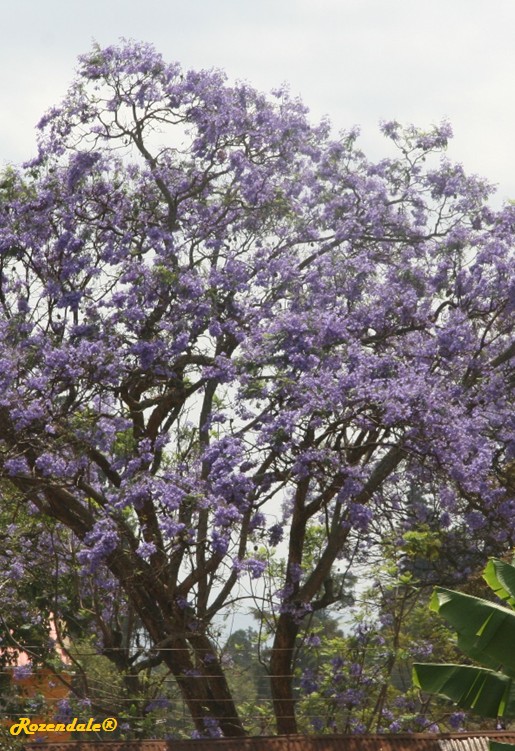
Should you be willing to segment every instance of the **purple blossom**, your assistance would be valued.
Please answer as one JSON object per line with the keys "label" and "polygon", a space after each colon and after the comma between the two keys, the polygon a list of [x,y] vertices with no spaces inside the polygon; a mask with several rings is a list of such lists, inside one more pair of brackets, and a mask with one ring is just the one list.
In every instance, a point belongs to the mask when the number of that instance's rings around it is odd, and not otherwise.
{"label": "purple blossom", "polygon": [[27,664],[19,665],[14,667],[12,673],[14,680],[23,680],[28,678],[32,676],[33,672],[32,666],[28,662]]}
{"label": "purple blossom", "polygon": [[349,674],[353,677],[357,677],[361,676],[363,668],[362,664],[356,663],[351,663],[349,666],[348,671],[349,669]]}
{"label": "purple blossom", "polygon": [[211,532],[211,543],[214,553],[222,557],[224,556],[228,549],[229,545],[229,540],[227,536],[222,534],[216,529]]}
{"label": "purple blossom", "polygon": [[352,688],[348,688],[341,692],[337,696],[337,700],[339,704],[348,708],[351,708],[360,704],[363,698],[363,692],[359,689]]}
{"label": "purple blossom", "polygon": [[241,512],[233,505],[220,505],[216,510],[214,514],[214,523],[219,527],[230,527],[235,522],[241,519]]}
{"label": "purple blossom", "polygon": [[239,572],[248,572],[253,579],[260,578],[267,567],[266,561],[254,558],[249,558],[242,560],[235,560],[233,563],[233,568]]}
{"label": "purple blossom", "polygon": [[158,696],[148,703],[145,708],[145,712],[151,712],[157,710],[165,709],[169,709],[171,705],[169,699],[163,696]]}
{"label": "purple blossom", "polygon": [[479,530],[485,526],[485,520],[484,516],[481,512],[471,511],[466,516],[466,522],[469,527],[471,531],[475,532]]}
{"label": "purple blossom", "polygon": [[74,155],[70,161],[70,166],[68,174],[68,186],[70,190],[74,190],[79,180],[87,174],[96,163],[97,163],[101,156],[99,152],[79,152]]}
{"label": "purple blossom", "polygon": [[55,718],[56,722],[67,722],[74,717],[74,711],[68,699],[61,699],[57,701],[56,707]]}
{"label": "purple blossom", "polygon": [[24,475],[28,473],[29,469],[27,461],[24,456],[21,456],[8,459],[4,462],[4,467],[7,472],[10,476]]}
{"label": "purple blossom", "polygon": [[449,717],[449,723],[452,729],[456,731],[463,731],[464,722],[466,718],[466,713],[459,711],[452,713]]}
{"label": "purple blossom", "polygon": [[223,734],[221,730],[218,722],[215,718],[209,717],[204,717],[203,720],[204,728],[204,732],[197,731],[193,731],[191,735],[191,739],[219,738],[221,738]]}
{"label": "purple blossom", "polygon": [[185,610],[186,608],[190,608],[192,607],[192,603],[187,600],[186,598],[182,597],[177,597],[175,601],[178,606],[181,610]]}
{"label": "purple blossom", "polygon": [[312,669],[308,669],[303,672],[300,683],[301,689],[307,696],[319,690],[320,685],[318,677],[315,674]]}
{"label": "purple blossom", "polygon": [[292,582],[296,583],[300,582],[303,572],[302,568],[299,564],[291,563],[289,567],[289,577]]}
{"label": "purple blossom", "polygon": [[434,646],[431,643],[427,642],[423,644],[417,644],[411,649],[411,653],[415,659],[420,660],[424,660],[432,655],[434,650]]}
{"label": "purple blossom", "polygon": [[86,547],[78,553],[78,558],[81,564],[87,567],[87,570],[91,573],[95,572],[100,564],[104,562],[108,556],[112,553],[118,544],[119,540],[118,535],[111,520],[106,518],[99,520],[93,529],[85,535],[84,542]]}
{"label": "purple blossom", "polygon": [[14,560],[9,567],[8,574],[11,579],[21,581],[26,573],[26,566],[22,562],[18,560]]}
{"label": "purple blossom", "polygon": [[282,541],[284,533],[283,525],[279,524],[274,524],[268,529],[269,541],[270,545],[275,547],[277,545]]}
{"label": "purple blossom", "polygon": [[54,474],[59,475],[66,474],[66,462],[62,457],[54,456],[48,452],[44,452],[36,459],[35,466],[43,476],[50,476]]}
{"label": "purple blossom", "polygon": [[151,542],[147,542],[141,541],[136,551],[139,556],[145,560],[147,560],[155,553],[157,549],[155,543]]}
{"label": "purple blossom", "polygon": [[249,528],[252,531],[254,531],[265,526],[265,517],[263,513],[259,512],[254,515],[250,521]]}

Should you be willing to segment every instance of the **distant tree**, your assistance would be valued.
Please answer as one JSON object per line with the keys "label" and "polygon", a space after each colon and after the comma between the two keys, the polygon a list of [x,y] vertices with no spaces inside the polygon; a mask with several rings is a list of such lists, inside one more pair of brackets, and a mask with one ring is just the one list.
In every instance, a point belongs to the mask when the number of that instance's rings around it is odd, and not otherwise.
{"label": "distant tree", "polygon": [[223,648],[222,659],[232,693],[236,698],[238,710],[246,727],[252,735],[269,734],[273,732],[274,720],[272,708],[269,675],[266,667],[269,657],[268,651],[259,632],[250,627],[246,629],[238,629],[229,636]]}
{"label": "distant tree", "polygon": [[[431,531],[421,523],[419,530],[411,529],[402,534],[398,532],[395,543],[385,535],[375,564],[366,567],[366,580],[360,583],[350,618],[347,612],[343,630],[334,628],[336,621],[325,618],[316,623],[305,640],[304,653],[298,661],[296,692],[298,703],[297,710],[302,732],[354,733],[365,732],[420,732],[428,728],[454,730],[465,725],[466,716],[426,697],[421,698],[411,679],[413,661],[430,655],[435,660],[459,660],[452,632],[427,607],[432,592],[425,578],[435,573],[432,567],[440,557],[441,548],[446,544],[445,531]],[[438,576],[445,578],[445,557]]]}
{"label": "distant tree", "polygon": [[[408,488],[414,483],[440,497],[442,526],[463,520],[488,549],[512,543],[513,495],[503,479],[513,455],[514,207],[495,213],[487,206],[488,185],[434,154],[445,148],[451,131],[447,124],[424,132],[387,122],[382,129],[399,149],[396,157],[371,164],[355,146],[356,132],[333,138],[328,124],[309,125],[304,106],[281,89],[268,98],[244,84],[230,85],[217,71],[183,72],[144,44],[125,43],[86,54],[65,99],[41,120],[38,157],[22,168],[10,170],[0,188],[0,465],[2,478],[14,487],[29,510],[73,533],[79,562],[88,573],[100,572],[121,587],[157,653],[172,672],[199,733],[241,735],[245,732],[221,662],[211,625],[241,596],[244,582],[258,586],[270,550],[283,541],[286,558],[281,586],[271,596],[276,628],[268,665],[277,730],[295,733],[294,662],[304,619],[338,601],[337,566],[365,554],[369,527],[394,513],[411,525]],[[325,532],[315,555],[305,541],[314,525]]]}

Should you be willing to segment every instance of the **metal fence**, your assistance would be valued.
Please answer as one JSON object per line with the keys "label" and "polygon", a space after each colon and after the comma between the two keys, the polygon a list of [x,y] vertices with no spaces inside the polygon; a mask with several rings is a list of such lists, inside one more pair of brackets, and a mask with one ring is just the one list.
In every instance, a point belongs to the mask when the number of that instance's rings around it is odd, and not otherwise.
{"label": "metal fence", "polygon": [[515,744],[515,731],[484,731],[471,733],[437,734],[360,735],[350,736],[329,735],[325,736],[286,736],[188,740],[102,741],[74,741],[47,743],[25,744],[26,751],[487,751],[489,740]]}

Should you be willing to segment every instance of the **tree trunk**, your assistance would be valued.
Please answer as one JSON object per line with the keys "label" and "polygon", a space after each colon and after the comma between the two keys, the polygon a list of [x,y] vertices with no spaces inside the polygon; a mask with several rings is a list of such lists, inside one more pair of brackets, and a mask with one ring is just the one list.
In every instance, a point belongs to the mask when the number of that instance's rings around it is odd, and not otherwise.
{"label": "tree trunk", "polygon": [[209,721],[217,724],[225,737],[242,737],[245,733],[223,671],[209,638],[199,630],[195,631],[195,624],[189,623],[184,612],[175,612],[160,588],[160,582],[149,572],[140,570],[140,576],[134,576],[136,564],[119,552],[117,556],[110,556],[111,569],[123,585],[142,622],[156,646],[156,651],[163,650],[163,660],[172,673],[187,705],[196,728],[201,733],[209,732]]}
{"label": "tree trunk", "polygon": [[295,714],[295,701],[293,697],[293,677],[295,644],[299,629],[298,625],[290,614],[282,614],[279,618],[270,660],[271,688],[277,730],[278,734],[294,734],[298,732]]}
{"label": "tree trunk", "polygon": [[[185,638],[179,637],[167,643],[167,647],[164,653],[164,662],[170,669],[182,694],[197,730],[204,734],[209,731],[209,721],[216,722],[224,737],[243,737],[245,732],[235,706],[225,677],[221,669],[216,672],[216,681],[213,675],[206,675],[206,671],[202,667],[196,668],[193,664],[191,658],[191,650]],[[215,661],[218,666],[218,661],[215,657]],[[201,637],[207,641],[207,637]]]}
{"label": "tree trunk", "polygon": [[245,735],[225,674],[210,639],[204,633],[188,633],[187,638],[195,653],[196,667],[202,673],[203,686],[207,696],[206,708],[210,711],[208,716],[216,719],[224,735],[228,737],[240,737]]}
{"label": "tree trunk", "polygon": [[[166,587],[154,570],[135,556],[128,545],[125,549],[121,546],[107,556],[106,563],[114,576],[121,585],[158,651],[161,644],[164,651],[163,660],[174,676],[190,712],[197,731],[204,733],[209,730],[205,721],[215,721],[225,737],[242,737],[245,733],[224,674],[208,637],[193,630],[185,619],[184,613],[175,612],[168,596]],[[45,494],[51,508],[51,515],[63,523],[81,539],[91,530],[94,521],[89,511],[67,491],[61,488],[53,488]],[[40,502],[40,511],[48,514],[48,509]],[[192,653],[196,655],[197,665],[192,658]]]}

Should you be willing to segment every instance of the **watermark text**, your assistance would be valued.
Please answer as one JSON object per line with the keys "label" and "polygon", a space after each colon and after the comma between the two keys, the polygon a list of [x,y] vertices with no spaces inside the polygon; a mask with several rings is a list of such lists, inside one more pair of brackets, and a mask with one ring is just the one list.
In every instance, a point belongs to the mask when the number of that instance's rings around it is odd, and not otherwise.
{"label": "watermark text", "polygon": [[114,718],[106,718],[102,722],[98,722],[93,718],[89,718],[88,722],[80,721],[76,717],[67,723],[39,723],[33,722],[31,718],[25,717],[21,717],[19,722],[13,724],[10,728],[10,733],[15,736],[20,735],[22,732],[28,735],[33,735],[37,733],[64,732],[99,732],[101,731],[112,732],[117,729],[118,721]]}

